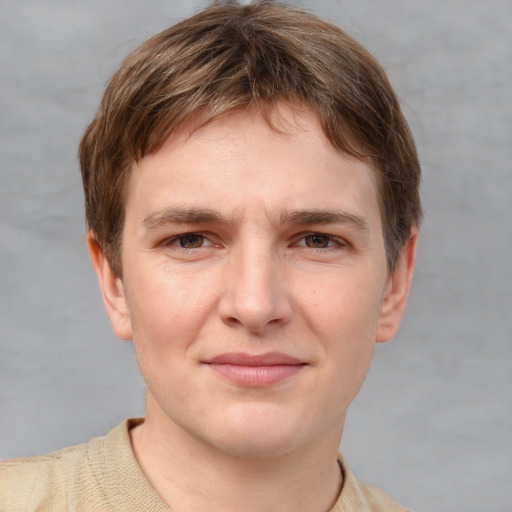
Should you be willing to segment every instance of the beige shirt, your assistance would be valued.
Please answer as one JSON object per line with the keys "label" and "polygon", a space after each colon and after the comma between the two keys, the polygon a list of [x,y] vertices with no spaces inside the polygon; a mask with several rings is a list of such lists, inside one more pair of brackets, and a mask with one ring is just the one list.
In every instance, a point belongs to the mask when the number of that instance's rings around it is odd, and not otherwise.
{"label": "beige shirt", "polygon": [[[107,436],[93,439],[85,444],[60,450],[44,456],[0,462],[0,508],[1,512],[36,511],[60,512],[67,511],[80,512],[105,511],[170,512],[169,508],[151,486],[143,474],[133,454],[128,430],[143,420],[127,420],[110,432]],[[358,482],[340,455],[340,464],[344,477],[342,490],[331,512],[408,512],[379,489]]]}

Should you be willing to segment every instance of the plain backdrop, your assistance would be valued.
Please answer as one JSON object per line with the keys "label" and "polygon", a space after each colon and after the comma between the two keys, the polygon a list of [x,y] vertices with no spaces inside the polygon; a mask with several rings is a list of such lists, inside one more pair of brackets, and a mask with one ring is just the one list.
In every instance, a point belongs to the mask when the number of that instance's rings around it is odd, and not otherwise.
{"label": "plain backdrop", "polygon": [[[374,483],[417,512],[510,512],[512,504],[512,270],[512,2],[507,0],[349,0],[293,1],[341,25],[371,50],[388,70],[416,137],[424,172],[422,191],[426,215],[421,234],[417,272],[405,321],[395,341],[377,348],[368,380],[350,411],[341,448],[358,477]],[[0,0],[0,458],[34,455],[88,440],[91,436],[103,434],[125,418],[143,414],[143,388],[130,343],[118,341],[111,332],[85,248],[83,202],[76,154],[79,138],[97,107],[104,85],[125,54],[149,36],[206,5],[206,1],[80,0]]]}

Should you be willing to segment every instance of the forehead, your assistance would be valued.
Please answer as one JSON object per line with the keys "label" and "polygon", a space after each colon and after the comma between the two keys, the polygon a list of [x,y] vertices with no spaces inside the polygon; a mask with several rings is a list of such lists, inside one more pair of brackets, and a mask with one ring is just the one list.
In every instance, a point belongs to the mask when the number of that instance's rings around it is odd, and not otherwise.
{"label": "forehead", "polygon": [[294,108],[283,105],[273,111],[268,120],[255,109],[225,114],[198,128],[196,118],[184,124],[154,153],[146,156],[134,165],[128,186],[126,207],[128,211],[144,202],[146,210],[162,207],[171,202],[187,205],[242,212],[252,206],[282,215],[283,210],[317,209],[321,207],[332,209],[342,207],[348,202],[352,210],[360,216],[366,210],[378,215],[378,188],[376,174],[369,165],[335,149],[325,137],[316,114],[309,108]]}

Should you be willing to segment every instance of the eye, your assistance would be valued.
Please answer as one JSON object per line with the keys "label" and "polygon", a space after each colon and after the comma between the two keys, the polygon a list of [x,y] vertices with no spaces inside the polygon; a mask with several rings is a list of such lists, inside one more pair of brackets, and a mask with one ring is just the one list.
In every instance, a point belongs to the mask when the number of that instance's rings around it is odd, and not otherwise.
{"label": "eye", "polygon": [[205,236],[197,233],[187,233],[176,238],[174,242],[176,243],[181,247],[187,249],[194,249],[199,248],[203,246],[205,242]]}
{"label": "eye", "polygon": [[182,249],[188,250],[193,249],[199,249],[207,246],[212,245],[206,235],[199,233],[193,233],[187,233],[173,237],[162,242],[162,246],[169,248],[173,248],[177,250]]}
{"label": "eye", "polygon": [[163,240],[158,244],[158,249],[169,258],[181,261],[196,261],[209,258],[219,253],[217,251],[223,247],[222,241],[214,234],[209,232],[202,233],[200,232],[187,232],[178,234]]}
{"label": "eye", "polygon": [[321,249],[333,246],[335,244],[331,237],[327,235],[319,233],[315,233],[308,235],[303,238],[304,245],[311,248]]}

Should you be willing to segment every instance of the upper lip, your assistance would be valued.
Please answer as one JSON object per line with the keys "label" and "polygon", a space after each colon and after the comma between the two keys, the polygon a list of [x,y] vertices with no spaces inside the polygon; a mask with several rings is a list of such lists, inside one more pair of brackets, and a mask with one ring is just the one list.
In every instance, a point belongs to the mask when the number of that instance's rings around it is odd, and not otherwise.
{"label": "upper lip", "polygon": [[255,366],[290,365],[302,365],[307,363],[287,354],[276,352],[268,352],[270,353],[258,354],[236,353],[228,353],[220,354],[206,361],[207,364],[224,364],[244,366]]}

